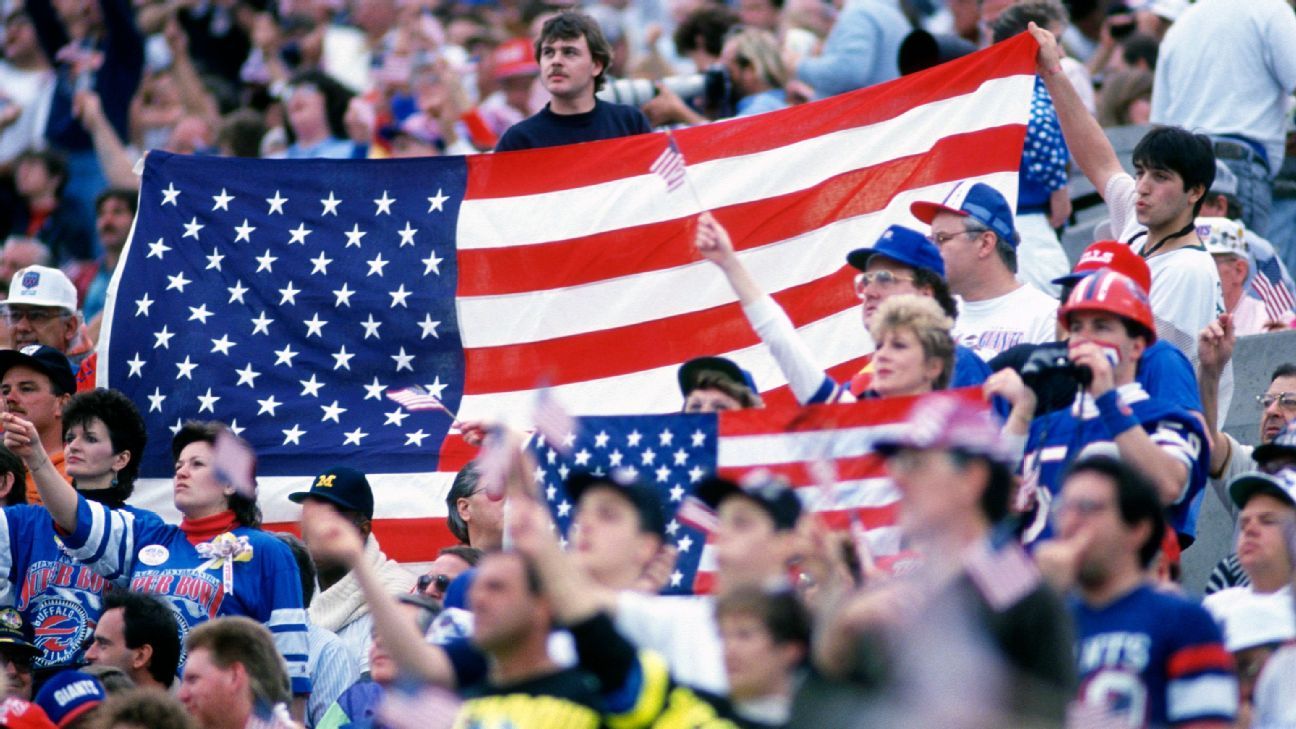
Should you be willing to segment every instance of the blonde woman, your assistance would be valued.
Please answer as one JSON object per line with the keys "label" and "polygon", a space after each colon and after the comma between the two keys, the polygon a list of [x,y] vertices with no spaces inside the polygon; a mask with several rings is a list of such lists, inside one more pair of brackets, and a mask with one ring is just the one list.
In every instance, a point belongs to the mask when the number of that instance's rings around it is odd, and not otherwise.
{"label": "blonde woman", "polygon": [[871,391],[865,396],[886,397],[917,395],[946,388],[950,380],[954,362],[954,342],[950,334],[953,323],[936,301],[929,297],[906,294],[889,297],[881,304],[869,325],[869,332],[878,346],[873,356],[874,372]]}

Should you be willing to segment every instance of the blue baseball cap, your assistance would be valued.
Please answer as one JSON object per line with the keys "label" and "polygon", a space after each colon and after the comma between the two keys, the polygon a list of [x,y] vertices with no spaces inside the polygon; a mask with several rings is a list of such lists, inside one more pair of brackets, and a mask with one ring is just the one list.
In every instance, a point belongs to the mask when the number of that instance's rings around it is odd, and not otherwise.
{"label": "blue baseball cap", "polygon": [[930,225],[939,212],[948,212],[965,217],[970,217],[996,233],[1015,247],[1018,242],[1014,224],[1013,210],[1001,193],[989,185],[979,182],[972,184],[958,182],[941,203],[920,201],[912,204],[910,210],[917,219]]}
{"label": "blue baseball cap", "polygon": [[871,247],[855,249],[847,255],[847,260],[850,265],[862,271],[866,270],[867,263],[876,254],[916,269],[928,269],[944,279],[945,267],[938,248],[922,233],[904,226],[893,225],[888,227]]}
{"label": "blue baseball cap", "polygon": [[59,727],[66,727],[77,718],[106,700],[106,691],[101,682],[92,675],[77,670],[66,670],[56,674],[45,683],[35,698],[35,703],[43,709],[53,723]]}

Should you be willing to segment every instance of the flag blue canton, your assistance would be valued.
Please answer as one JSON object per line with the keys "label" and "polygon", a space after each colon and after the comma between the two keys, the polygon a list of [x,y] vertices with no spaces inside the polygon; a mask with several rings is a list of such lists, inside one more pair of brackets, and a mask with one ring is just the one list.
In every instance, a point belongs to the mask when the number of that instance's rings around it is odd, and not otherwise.
{"label": "flag blue canton", "polygon": [[341,164],[330,161],[278,161],[180,157],[153,151],[145,168],[135,229],[116,284],[106,354],[108,384],[133,398],[152,435],[142,463],[144,477],[164,477],[172,472],[168,434],[190,419],[223,420],[257,448],[260,475],[310,474],[337,458],[367,472],[400,473],[433,470],[450,421],[442,411],[410,413],[384,397],[388,390],[420,385],[457,411],[462,395],[465,359],[453,308],[456,286],[455,229],[468,171],[462,158]]}
{"label": "flag blue canton", "polygon": [[718,418],[707,414],[669,414],[663,415],[581,417],[577,432],[568,436],[564,445],[565,455],[538,435],[532,446],[537,462],[535,481],[549,505],[562,535],[569,533],[576,507],[566,492],[564,481],[575,470],[586,470],[599,476],[623,468],[640,480],[657,488],[667,523],[667,542],[678,550],[677,563],[663,592],[667,594],[690,594],[706,540],[705,534],[684,525],[674,518],[685,496],[691,494],[698,483],[714,472],[717,462]]}

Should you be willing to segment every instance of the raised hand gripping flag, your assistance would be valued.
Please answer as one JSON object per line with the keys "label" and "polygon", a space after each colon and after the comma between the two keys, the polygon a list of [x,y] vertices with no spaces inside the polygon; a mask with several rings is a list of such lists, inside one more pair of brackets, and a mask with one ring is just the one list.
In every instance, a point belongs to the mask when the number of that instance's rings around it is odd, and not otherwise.
{"label": "raised hand gripping flag", "polygon": [[[455,471],[472,455],[443,412],[409,410],[385,393],[421,388],[467,421],[529,411],[540,381],[573,413],[661,412],[679,409],[675,372],[681,362],[703,354],[725,354],[753,373],[770,403],[789,402],[783,377],[749,326],[722,275],[692,249],[696,197],[671,194],[649,169],[666,142],[658,133],[559,148],[461,158],[359,161],[270,161],[149,154],[135,229],[112,284],[101,341],[98,383],[122,390],[140,406],[151,434],[135,502],[171,516],[169,431],[186,418],[222,419],[257,448],[260,503],[271,525],[296,519],[286,495],[333,462],[365,470],[376,492],[375,531],[388,553],[401,560],[429,559],[447,541],[444,497]],[[852,376],[873,348],[861,325],[844,256],[894,222],[916,225],[907,208],[914,199],[938,199],[960,179],[986,180],[1013,201],[1034,75],[1035,43],[1025,35],[925,73],[800,107],[674,132],[675,142],[689,162],[688,179],[731,232],[744,263],[790,315],[808,345],[838,380]]]}

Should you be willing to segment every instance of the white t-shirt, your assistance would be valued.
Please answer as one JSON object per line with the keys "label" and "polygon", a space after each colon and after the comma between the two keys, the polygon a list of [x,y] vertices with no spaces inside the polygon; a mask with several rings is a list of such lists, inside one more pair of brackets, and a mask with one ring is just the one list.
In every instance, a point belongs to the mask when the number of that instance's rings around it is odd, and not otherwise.
{"label": "white t-shirt", "polygon": [[[1152,286],[1149,298],[1156,321],[1157,336],[1177,347],[1197,366],[1197,335],[1224,311],[1222,289],[1214,259],[1202,246],[1192,246],[1146,258],[1151,274]],[[1149,242],[1145,227],[1138,222],[1135,210],[1137,195],[1134,178],[1124,172],[1110,178],[1104,195],[1111,217],[1111,226],[1120,241],[1132,243],[1133,251],[1140,253]]]}
{"label": "white t-shirt", "polygon": [[7,163],[25,150],[44,147],[44,133],[48,118],[55,78],[53,72],[48,70],[30,71],[21,70],[0,60],[0,98],[21,108],[20,116],[0,133],[0,164]]}
{"label": "white t-shirt", "polygon": [[1259,299],[1244,293],[1232,313],[1235,332],[1237,336],[1244,336],[1265,333],[1265,324],[1270,320],[1264,305]]}
{"label": "white t-shirt", "polygon": [[1262,144],[1267,151],[1271,171],[1276,174],[1283,158],[1286,127],[1287,98],[1296,88],[1296,15],[1286,0],[1197,0],[1174,22],[1161,44],[1153,87],[1151,118],[1152,123],[1171,124],[1210,134],[1242,136]]}
{"label": "white t-shirt", "polygon": [[619,594],[615,618],[616,629],[636,647],[652,650],[664,657],[672,677],[679,683],[721,695],[728,694],[727,674],[724,667],[723,648],[715,618],[715,601],[710,596],[663,596],[624,591]]}
{"label": "white t-shirt", "polygon": [[1209,482],[1224,507],[1233,519],[1237,517],[1238,510],[1228,493],[1228,486],[1234,479],[1243,474],[1257,469],[1258,465],[1253,457],[1255,446],[1240,444],[1233,436],[1221,431],[1220,435],[1227,441],[1229,450],[1229,456],[1222,469],[1219,477],[1210,477]]}
{"label": "white t-shirt", "polygon": [[956,343],[972,349],[983,359],[988,361],[1000,353],[1018,344],[1051,342],[1056,340],[1056,328],[1058,301],[1030,285],[1021,285],[1012,292],[996,298],[974,302],[958,300],[958,316],[952,333]]}
{"label": "white t-shirt", "polygon": [[1252,726],[1262,729],[1296,729],[1296,693],[1292,687],[1296,685],[1296,645],[1287,645],[1272,655],[1262,670],[1257,682],[1254,693],[1254,710]]}

